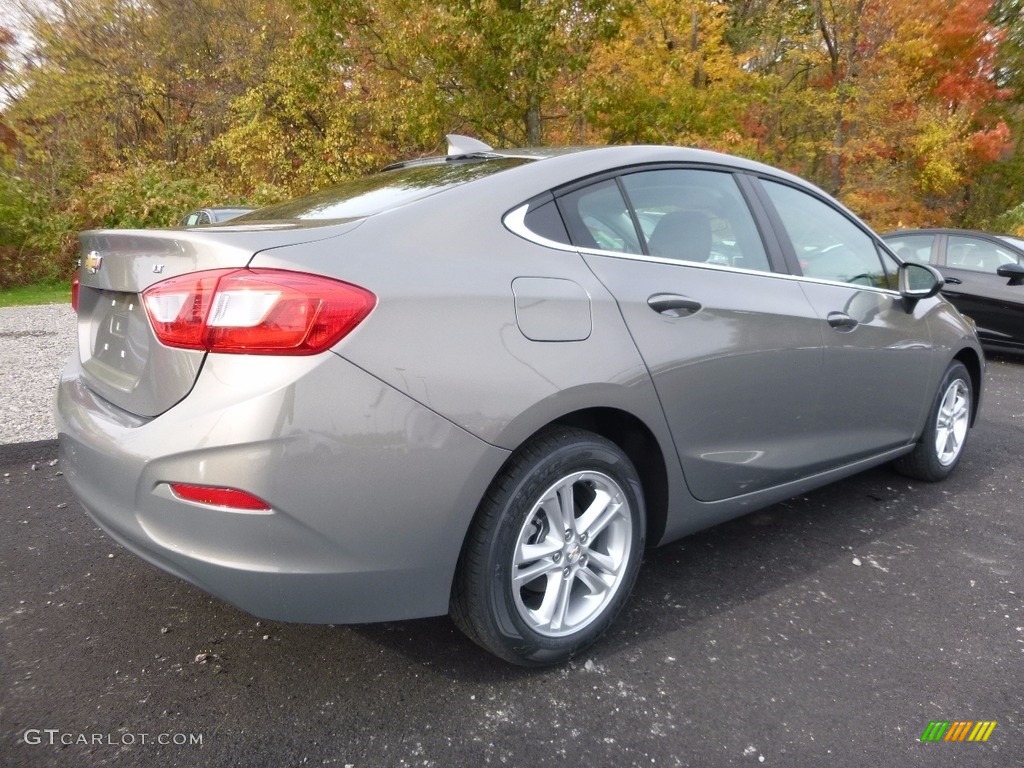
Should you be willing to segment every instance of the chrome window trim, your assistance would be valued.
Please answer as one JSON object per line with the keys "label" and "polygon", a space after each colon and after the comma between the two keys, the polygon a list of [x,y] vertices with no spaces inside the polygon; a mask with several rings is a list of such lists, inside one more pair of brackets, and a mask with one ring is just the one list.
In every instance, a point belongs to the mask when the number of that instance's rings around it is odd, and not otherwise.
{"label": "chrome window trim", "polygon": [[526,203],[506,213],[502,220],[505,227],[512,233],[534,244],[574,254],[600,256],[653,263],[759,276],[816,284],[854,288],[897,297],[902,295],[896,290],[842,282],[772,271],[759,270],[697,262],[687,262],[655,256],[577,247],[572,245],[551,240],[534,233],[525,226],[525,218],[530,203]]}

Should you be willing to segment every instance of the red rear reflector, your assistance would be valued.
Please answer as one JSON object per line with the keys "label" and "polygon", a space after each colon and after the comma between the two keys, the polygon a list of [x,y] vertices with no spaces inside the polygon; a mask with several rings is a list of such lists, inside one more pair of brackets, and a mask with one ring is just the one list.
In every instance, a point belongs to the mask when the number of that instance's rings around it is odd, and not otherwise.
{"label": "red rear reflector", "polygon": [[268,511],[272,508],[268,503],[255,496],[240,490],[229,488],[176,483],[170,483],[173,492],[180,498],[187,501],[229,508],[257,511]]}
{"label": "red rear reflector", "polygon": [[158,339],[166,346],[223,353],[246,354],[309,355],[329,349],[355,328],[376,305],[376,297],[370,292],[349,283],[309,274],[273,269],[221,269],[186,274],[157,283],[143,292],[143,303]]}
{"label": "red rear reflector", "polygon": [[73,311],[77,314],[79,302],[80,279],[78,273],[76,272],[72,279],[71,286],[71,304]]}

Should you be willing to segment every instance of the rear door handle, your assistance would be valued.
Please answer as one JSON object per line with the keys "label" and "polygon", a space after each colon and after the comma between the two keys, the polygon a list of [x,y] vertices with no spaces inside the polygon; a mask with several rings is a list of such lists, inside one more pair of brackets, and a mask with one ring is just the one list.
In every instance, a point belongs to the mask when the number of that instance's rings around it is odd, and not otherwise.
{"label": "rear door handle", "polygon": [[858,321],[843,312],[830,312],[827,317],[827,321],[830,326],[842,332],[852,331],[858,325]]}
{"label": "rear door handle", "polygon": [[683,317],[691,315],[699,311],[703,307],[700,303],[684,296],[673,294],[656,294],[649,297],[648,304],[652,310],[669,317]]}

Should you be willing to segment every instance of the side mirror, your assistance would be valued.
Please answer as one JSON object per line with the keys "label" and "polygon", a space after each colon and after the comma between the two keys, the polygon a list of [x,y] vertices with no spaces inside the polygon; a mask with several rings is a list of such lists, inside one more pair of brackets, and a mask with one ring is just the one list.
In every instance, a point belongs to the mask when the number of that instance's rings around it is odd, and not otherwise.
{"label": "side mirror", "polygon": [[1013,286],[1017,286],[1024,285],[1024,266],[1016,263],[1000,265],[997,269],[996,274],[1001,277],[1008,278],[1008,285]]}
{"label": "side mirror", "polygon": [[899,291],[902,297],[905,310],[910,314],[919,300],[925,299],[935,296],[945,284],[945,280],[939,271],[931,266],[909,262],[901,265],[898,274]]}

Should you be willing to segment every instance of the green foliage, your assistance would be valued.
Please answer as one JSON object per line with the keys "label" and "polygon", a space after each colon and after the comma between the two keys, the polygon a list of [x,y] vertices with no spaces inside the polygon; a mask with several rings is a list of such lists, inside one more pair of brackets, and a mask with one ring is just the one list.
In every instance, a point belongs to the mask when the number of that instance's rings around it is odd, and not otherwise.
{"label": "green foliage", "polygon": [[191,208],[227,204],[240,204],[239,200],[230,198],[217,183],[189,178],[174,178],[174,169],[165,163],[120,167],[104,173],[95,174],[72,201],[71,209],[84,228],[137,228],[173,226]]}
{"label": "green foliage", "polygon": [[1021,203],[992,220],[988,228],[992,231],[999,233],[1012,234],[1019,236],[1024,236],[1024,203]]}
{"label": "green foliage", "polygon": [[12,286],[60,279],[70,274],[72,266],[68,254],[75,236],[74,221],[65,212],[53,210],[46,193],[15,173],[15,168],[11,159],[0,154],[0,289]]}
{"label": "green foliage", "polygon": [[65,303],[70,303],[70,284],[66,282],[43,282],[33,284],[0,289],[0,307],[22,306],[31,305]]}

